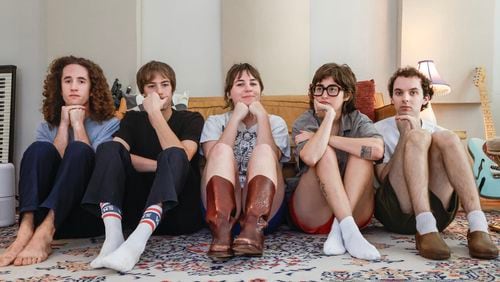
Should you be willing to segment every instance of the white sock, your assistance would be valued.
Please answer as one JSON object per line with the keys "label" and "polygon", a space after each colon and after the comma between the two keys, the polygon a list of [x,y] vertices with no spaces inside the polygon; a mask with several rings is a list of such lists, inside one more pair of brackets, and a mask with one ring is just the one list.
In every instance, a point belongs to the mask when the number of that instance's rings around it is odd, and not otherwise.
{"label": "white sock", "polygon": [[120,247],[113,252],[102,259],[102,266],[119,271],[124,272],[132,270],[135,265],[139,260],[141,255],[144,251],[147,242],[153,232],[158,225],[161,219],[162,208],[156,204],[147,208],[139,224],[135,230]]}
{"label": "white sock", "polygon": [[326,241],[325,242],[323,248],[323,252],[327,255],[340,255],[345,253],[347,249],[345,249],[339,224],[337,218],[335,218],[332,225],[331,229]]}
{"label": "white sock", "polygon": [[371,260],[376,260],[381,258],[380,254],[377,249],[364,238],[360,232],[358,227],[355,222],[352,216],[348,216],[341,221],[339,225],[341,230],[344,246],[351,256],[362,259]]}
{"label": "white sock", "polygon": [[102,218],[104,223],[105,229],[105,239],[98,256],[89,264],[93,268],[99,268],[103,267],[102,263],[102,259],[109,254],[118,248],[124,241],[123,233],[122,232],[121,211],[116,207],[108,203],[101,203]]}
{"label": "white sock", "polygon": [[483,211],[479,210],[476,210],[472,211],[467,214],[467,218],[469,223],[469,228],[470,232],[478,231],[482,231],[488,233],[488,225],[487,220]]}
{"label": "white sock", "polygon": [[433,232],[438,232],[438,231],[435,218],[431,212],[421,212],[423,213],[419,213],[416,217],[416,228],[419,234],[422,235]]}

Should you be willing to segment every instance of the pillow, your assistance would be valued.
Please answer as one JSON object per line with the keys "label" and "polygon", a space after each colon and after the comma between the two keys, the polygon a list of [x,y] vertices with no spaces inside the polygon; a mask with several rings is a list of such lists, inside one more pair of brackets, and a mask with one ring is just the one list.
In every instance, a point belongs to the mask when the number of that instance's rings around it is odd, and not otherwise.
{"label": "pillow", "polygon": [[138,94],[131,93],[129,94],[124,94],[123,97],[125,98],[127,107],[128,110],[136,108],[138,105],[142,104],[142,102],[144,98],[142,95]]}
{"label": "pillow", "polygon": [[[140,110],[139,104],[140,106],[145,98],[142,95],[138,94],[132,94],[134,93],[126,94],[126,93],[122,95],[125,98],[126,102],[126,106],[127,110]],[[172,99],[172,103],[174,107],[178,110],[185,110],[187,109],[188,101],[189,97],[187,92],[186,91],[181,94],[177,92],[173,94]]]}
{"label": "pillow", "polygon": [[374,108],[375,100],[375,84],[373,78],[372,80],[358,81],[356,84],[356,89],[357,93],[356,98],[356,102],[355,104],[357,109],[362,113],[366,115],[373,121],[375,121],[375,112]]}

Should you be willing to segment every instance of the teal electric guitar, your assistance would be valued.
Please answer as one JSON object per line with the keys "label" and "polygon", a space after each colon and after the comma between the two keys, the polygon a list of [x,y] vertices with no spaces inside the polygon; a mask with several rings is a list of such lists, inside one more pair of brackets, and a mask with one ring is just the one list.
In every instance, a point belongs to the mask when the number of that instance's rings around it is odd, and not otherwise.
{"label": "teal electric guitar", "polygon": [[[500,199],[500,171],[499,162],[500,160],[498,156],[488,155],[486,149],[485,140],[478,138],[470,138],[468,142],[468,150],[474,161],[473,168],[474,175],[480,196],[487,198]],[[475,69],[474,84],[479,90],[484,125],[485,139],[488,140],[494,138],[496,134],[491,113],[487,90],[484,82],[485,80],[485,73],[484,68],[480,67]]]}

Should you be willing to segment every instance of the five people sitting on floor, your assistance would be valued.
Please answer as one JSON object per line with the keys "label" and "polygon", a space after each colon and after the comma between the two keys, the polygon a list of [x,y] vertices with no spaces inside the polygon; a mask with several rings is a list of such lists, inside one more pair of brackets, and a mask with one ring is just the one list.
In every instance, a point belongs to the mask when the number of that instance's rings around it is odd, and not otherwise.
{"label": "five people sitting on floor", "polygon": [[[106,234],[99,255],[89,264],[94,268],[106,267],[120,271],[130,271],[139,260],[152,234],[178,235],[196,232],[203,226],[203,214],[213,237],[207,255],[214,260],[227,259],[235,255],[260,256],[264,253],[264,234],[275,231],[286,216],[286,203],[292,224],[304,233],[328,234],[322,250],[326,255],[339,255],[347,252],[354,257],[369,260],[380,260],[380,253],[359,231],[371,222],[372,214],[391,232],[415,235],[416,247],[422,257],[436,260],[450,258],[450,250],[439,234],[454,220],[460,200],[469,220],[468,246],[471,257],[494,259],[498,257],[498,249],[489,236],[487,220],[481,209],[478,192],[465,149],[455,134],[420,118],[420,111],[426,107],[433,94],[429,79],[412,67],[399,68],[390,79],[388,88],[397,115],[375,123],[355,108],[356,78],[349,66],[331,63],[321,66],[316,72],[309,87],[310,109],[297,118],[293,126],[292,139],[296,144],[295,158],[298,163],[298,184],[291,188],[291,198],[286,200],[282,164],[290,159],[290,146],[287,125],[281,117],[267,113],[260,100],[264,86],[258,70],[248,63],[232,65],[226,76],[224,98],[230,110],[224,114],[209,116],[205,123],[200,113],[173,109],[172,96],[176,86],[175,72],[169,65],[155,60],[143,65],[137,73],[137,86],[144,98],[141,111],[129,111],[121,121],[113,117],[114,107],[111,93],[101,68],[87,59],[68,56],[53,60],[44,83],[42,112],[45,118],[36,131],[36,141],[25,152],[21,161],[19,187],[19,228],[16,239],[0,256],[0,266],[42,263],[50,255],[52,240],[59,238],[93,237]],[[134,229],[125,241],[123,228]],[[373,190],[374,175],[381,186]],[[202,155],[206,160],[205,167],[200,169]]]}

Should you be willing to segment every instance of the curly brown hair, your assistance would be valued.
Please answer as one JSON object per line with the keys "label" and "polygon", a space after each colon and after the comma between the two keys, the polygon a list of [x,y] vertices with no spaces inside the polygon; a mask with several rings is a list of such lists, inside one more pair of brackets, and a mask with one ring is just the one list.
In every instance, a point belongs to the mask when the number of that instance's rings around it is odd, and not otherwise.
{"label": "curly brown hair", "polygon": [[42,106],[42,111],[45,121],[52,126],[58,126],[61,118],[61,109],[65,104],[62,95],[61,79],[64,67],[71,64],[77,64],[87,69],[90,81],[89,114],[91,119],[98,121],[103,121],[112,117],[115,110],[111,92],[109,86],[102,70],[98,65],[88,59],[71,56],[65,56],[53,60],[48,69],[48,73],[44,81],[43,99]]}
{"label": "curly brown hair", "polygon": [[246,72],[252,76],[257,80],[259,84],[261,89],[261,94],[264,89],[264,86],[258,70],[249,63],[239,63],[233,65],[228,71],[226,75],[226,79],[225,83],[224,92],[225,108],[229,107],[232,111],[234,108],[234,104],[230,97],[230,92],[234,84],[235,79],[241,77],[244,72]]}
{"label": "curly brown hair", "polygon": [[[393,90],[395,80],[399,77],[403,77],[408,78],[415,77],[420,78],[420,82],[423,92],[423,97],[428,96],[430,101],[434,93],[434,92],[431,86],[431,81],[423,74],[415,68],[408,66],[409,67],[400,68],[395,72],[389,80],[388,87],[389,95],[392,99],[394,88]],[[429,103],[427,103],[421,106],[421,111],[427,107]]]}
{"label": "curly brown hair", "polygon": [[357,109],[355,105],[356,99],[356,77],[349,66],[345,64],[340,65],[335,63],[328,63],[323,65],[316,71],[314,76],[312,82],[309,87],[309,104],[311,109],[314,110],[314,100],[313,91],[314,87],[324,79],[330,77],[332,77],[336,83],[340,86],[346,95],[349,95],[349,99],[343,103],[342,110],[342,114],[347,114]]}

